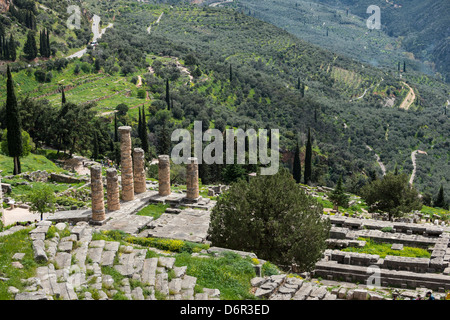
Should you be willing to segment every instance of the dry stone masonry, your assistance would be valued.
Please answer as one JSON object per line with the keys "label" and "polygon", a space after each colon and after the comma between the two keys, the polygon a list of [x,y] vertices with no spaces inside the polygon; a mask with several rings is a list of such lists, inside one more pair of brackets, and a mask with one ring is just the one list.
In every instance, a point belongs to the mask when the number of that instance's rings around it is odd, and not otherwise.
{"label": "dry stone masonry", "polygon": [[105,220],[104,196],[102,174],[102,170],[101,166],[91,166],[91,190],[92,196],[91,194],[92,200],[92,221],[95,223],[101,222]]}
{"label": "dry stone masonry", "polygon": [[123,126],[118,128],[120,134],[121,156],[121,172],[122,194],[122,199],[125,201],[130,201],[134,199],[134,188],[133,167],[132,154],[131,147],[132,149],[131,134],[131,127],[127,126]]}
{"label": "dry stone masonry", "polygon": [[[37,224],[35,228],[29,234],[35,249],[35,260],[41,262],[48,262],[48,265],[38,267],[34,278],[23,279],[25,287],[22,291],[12,286],[7,290],[14,295],[16,300],[52,300],[56,299],[69,300],[113,300],[115,296],[119,294],[129,300],[156,300],[156,294],[160,298],[171,300],[220,300],[220,291],[216,289],[203,288],[203,293],[196,293],[194,289],[197,283],[197,278],[186,274],[187,266],[175,267],[175,259],[168,254],[155,249],[156,257],[146,258],[148,249],[122,245],[117,241],[92,240],[95,227],[90,225],[86,222],[80,222],[74,226],[70,226],[65,223],[58,223],[54,227],[59,230],[69,231],[70,235],[60,239],[59,233],[54,233],[54,237],[49,238],[47,234],[51,225],[51,221],[44,221]],[[123,278],[116,283],[112,276],[104,272],[105,268],[111,268],[117,271]],[[16,252],[14,264],[19,265],[24,255]],[[94,298],[93,293],[99,295]],[[132,290],[131,279],[134,285]]]}
{"label": "dry stone masonry", "polygon": [[193,157],[189,158],[188,157],[187,172],[186,181],[187,185],[186,200],[191,201],[198,201],[199,197],[199,192],[198,169],[198,159]]}
{"label": "dry stone masonry", "polygon": [[170,159],[168,155],[160,155],[158,158],[159,162],[158,163],[158,171],[159,191],[159,195],[162,196],[167,196],[171,194],[170,181]]}
{"label": "dry stone masonry", "polygon": [[140,193],[144,193],[146,190],[146,186],[145,163],[145,154],[143,149],[139,148],[135,148],[133,151],[133,157],[134,179],[134,192],[138,194]]}
{"label": "dry stone masonry", "polygon": [[119,184],[117,170],[113,168],[109,168],[111,169],[107,169],[106,173],[107,187],[107,204],[108,210],[109,212],[116,211],[120,209],[120,197]]}

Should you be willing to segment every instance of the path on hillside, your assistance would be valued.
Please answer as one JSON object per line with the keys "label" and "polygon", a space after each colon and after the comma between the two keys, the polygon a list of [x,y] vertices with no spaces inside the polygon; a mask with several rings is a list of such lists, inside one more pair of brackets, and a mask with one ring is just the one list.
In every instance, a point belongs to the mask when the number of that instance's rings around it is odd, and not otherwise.
{"label": "path on hillside", "polygon": [[215,7],[219,5],[229,3],[231,3],[235,0],[225,0],[227,1],[222,1],[213,3],[208,6],[212,7]]}
{"label": "path on hillside", "polygon": [[416,150],[411,153],[411,157],[413,166],[413,171],[410,178],[409,183],[411,185],[412,185],[416,174],[417,165],[416,164],[416,157],[417,153],[422,154],[428,155],[427,154],[425,151],[417,150]]}
{"label": "path on hillside", "polygon": [[163,11],[161,14],[156,21],[157,22],[155,22],[147,28],[147,31],[149,35],[151,32],[152,26],[155,25],[159,24],[162,17],[164,13]]}
{"label": "path on hillside", "polygon": [[403,101],[399,107],[399,109],[403,109],[408,110],[410,106],[414,103],[416,96],[413,89],[405,82],[402,83],[405,85],[409,88],[409,92],[406,97]]}
{"label": "path on hillside", "polygon": [[[377,162],[379,165],[383,173],[383,176],[386,175],[386,169],[384,165],[381,161],[380,157],[376,152],[375,155]],[[374,152],[374,151],[370,146],[366,145],[366,148],[369,149],[369,150]]]}
{"label": "path on hillside", "polygon": [[[93,18],[92,29],[92,33],[94,34],[92,42],[96,41],[101,38],[104,33],[105,33],[107,29],[113,27],[113,24],[111,23],[106,27],[100,30],[100,22],[101,18],[97,15],[94,15]],[[87,52],[87,48],[85,48],[65,58],[68,59],[76,58],[80,58]]]}
{"label": "path on hillside", "polygon": [[381,83],[382,82],[384,81],[384,78],[381,78],[380,82],[376,85],[373,85],[368,88],[366,88],[364,92],[361,96],[354,99],[350,99],[349,103],[350,102],[352,102],[352,101],[361,99],[365,96],[368,91],[369,90],[375,86],[376,87],[378,87]]}

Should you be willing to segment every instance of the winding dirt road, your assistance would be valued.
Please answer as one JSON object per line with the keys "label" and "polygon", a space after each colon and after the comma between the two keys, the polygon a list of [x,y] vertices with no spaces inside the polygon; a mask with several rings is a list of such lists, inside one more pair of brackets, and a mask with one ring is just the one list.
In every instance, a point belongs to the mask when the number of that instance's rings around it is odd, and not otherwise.
{"label": "winding dirt road", "polygon": [[[383,173],[383,176],[387,175],[386,174],[386,169],[384,165],[381,161],[380,156],[376,153],[375,152],[375,157]],[[370,146],[366,145],[366,148],[370,150],[370,151],[374,151]]]}
{"label": "winding dirt road", "polygon": [[413,165],[413,171],[410,178],[409,183],[411,185],[412,185],[416,174],[417,165],[416,164],[416,156],[419,152],[419,154],[423,154],[427,155],[426,151],[416,150],[411,153],[411,157]]}
{"label": "winding dirt road", "polygon": [[406,97],[403,101],[399,107],[399,109],[403,109],[408,110],[409,108],[414,102],[416,98],[416,96],[413,89],[405,82],[403,82],[404,85],[408,87],[410,91],[409,92]]}

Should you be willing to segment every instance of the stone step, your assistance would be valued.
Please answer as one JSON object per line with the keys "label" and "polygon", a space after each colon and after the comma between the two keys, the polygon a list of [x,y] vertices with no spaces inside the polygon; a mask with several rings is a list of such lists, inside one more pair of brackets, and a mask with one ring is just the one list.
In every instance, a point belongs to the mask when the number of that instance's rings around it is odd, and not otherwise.
{"label": "stone step", "polygon": [[[442,288],[446,290],[450,290],[450,276],[433,273],[416,273],[408,271],[400,271],[384,269],[378,269],[379,273],[380,285],[384,287],[390,286],[416,288],[423,286],[435,290]],[[316,265],[314,272],[315,277],[319,276],[325,278],[323,279],[351,282],[367,283],[367,281],[373,274],[373,270],[371,274],[367,267],[339,264],[334,261],[319,261]]]}

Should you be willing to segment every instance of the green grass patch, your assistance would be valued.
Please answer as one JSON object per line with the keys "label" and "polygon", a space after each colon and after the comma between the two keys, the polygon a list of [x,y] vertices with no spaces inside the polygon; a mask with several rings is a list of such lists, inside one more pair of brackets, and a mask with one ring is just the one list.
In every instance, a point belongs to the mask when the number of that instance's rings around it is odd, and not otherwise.
{"label": "green grass patch", "polygon": [[346,248],[341,251],[348,252],[353,252],[371,254],[380,256],[380,258],[384,258],[388,255],[395,256],[409,257],[420,258],[430,258],[431,255],[426,249],[413,247],[403,247],[403,250],[392,250],[391,248],[392,244],[386,243],[379,243],[367,238],[358,238],[358,240],[366,241],[366,245],[362,248]]}
{"label": "green grass patch", "polygon": [[[37,267],[46,264],[39,264],[34,261],[32,245],[28,238],[28,233],[32,228],[26,228],[8,236],[0,237],[0,277],[9,278],[9,281],[0,281],[0,300],[10,300],[14,297],[8,293],[8,287],[13,286],[20,290],[21,290],[26,286],[20,281],[23,279],[34,277],[36,272]],[[10,264],[14,261],[12,258],[15,253],[25,253],[25,255],[21,262],[23,269],[17,269]]]}
{"label": "green grass patch", "polygon": [[153,217],[155,220],[159,218],[165,211],[166,209],[170,207],[170,205],[160,204],[151,204],[141,209],[137,214],[137,215]]}
{"label": "green grass patch", "polygon": [[437,208],[429,207],[424,205],[421,210],[421,214],[422,213],[429,216],[429,218],[433,218],[434,213],[435,214],[439,215],[441,220],[448,220],[450,216],[450,211],[441,208]]}
{"label": "green grass patch", "polygon": [[221,299],[228,300],[256,299],[250,292],[251,288],[250,280],[255,276],[255,272],[252,263],[249,259],[245,259],[233,253],[226,253],[224,256],[216,258],[201,258],[193,257],[187,253],[176,254],[176,258],[175,266],[187,266],[187,274],[197,278],[197,285],[199,286],[196,290],[200,291],[203,288],[212,288],[219,289],[221,293]]}
{"label": "green grass patch", "polygon": [[[54,163],[42,155],[30,154],[26,157],[20,158],[22,172],[30,172],[40,170],[45,170],[49,172],[54,172],[61,173],[66,171],[59,167]],[[7,175],[13,175],[13,158],[0,154],[0,167],[3,171],[2,175],[6,176]]]}

